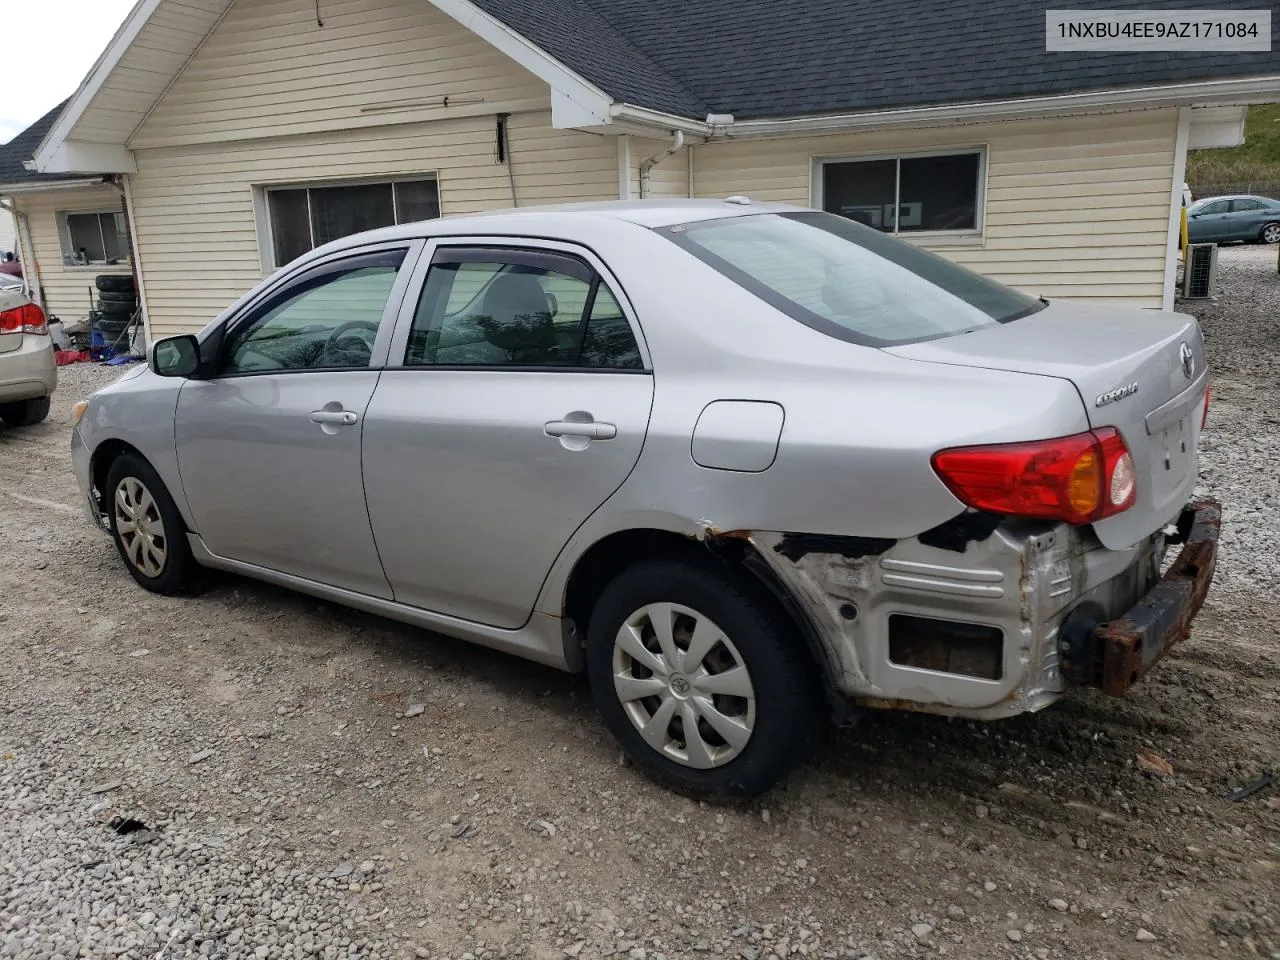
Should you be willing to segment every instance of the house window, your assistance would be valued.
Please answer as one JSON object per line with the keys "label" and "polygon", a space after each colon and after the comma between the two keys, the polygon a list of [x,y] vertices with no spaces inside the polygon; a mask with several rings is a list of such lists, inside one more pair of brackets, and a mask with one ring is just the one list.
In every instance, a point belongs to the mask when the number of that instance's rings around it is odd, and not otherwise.
{"label": "house window", "polygon": [[820,162],[821,206],[825,211],[841,215],[888,233],[903,233],[933,231],[977,231],[980,225],[983,153],[980,149],[946,154],[915,155],[859,160],[834,160]]}
{"label": "house window", "polygon": [[276,267],[281,266],[330,241],[371,229],[439,217],[440,213],[437,184],[434,178],[348,185],[270,189],[267,193],[273,254]]}
{"label": "house window", "polygon": [[58,214],[58,225],[64,264],[69,265],[85,265],[129,263],[129,243],[124,213],[116,211],[90,212],[63,212]]}

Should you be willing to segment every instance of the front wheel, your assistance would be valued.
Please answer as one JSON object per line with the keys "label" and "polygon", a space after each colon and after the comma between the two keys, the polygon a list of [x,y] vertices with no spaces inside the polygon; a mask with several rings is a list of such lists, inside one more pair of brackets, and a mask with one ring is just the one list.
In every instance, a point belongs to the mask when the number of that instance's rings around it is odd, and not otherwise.
{"label": "front wheel", "polygon": [[164,595],[176,595],[187,591],[195,585],[199,568],[195,561],[186,538],[185,524],[158,474],[145,460],[133,454],[124,454],[114,461],[108,471],[106,500],[111,532],[119,553],[136,582],[147,590]]}
{"label": "front wheel", "polygon": [[769,597],[726,568],[674,559],[643,562],[621,573],[604,591],[594,609],[588,630],[588,669],[594,698],[609,728],[636,765],[662,783],[688,795],[708,797],[751,797],[779,782],[808,753],[817,725],[821,699],[811,658],[792,625]]}
{"label": "front wheel", "polygon": [[1259,234],[1261,242],[1268,244],[1280,243],[1280,222],[1275,222],[1264,225]]}

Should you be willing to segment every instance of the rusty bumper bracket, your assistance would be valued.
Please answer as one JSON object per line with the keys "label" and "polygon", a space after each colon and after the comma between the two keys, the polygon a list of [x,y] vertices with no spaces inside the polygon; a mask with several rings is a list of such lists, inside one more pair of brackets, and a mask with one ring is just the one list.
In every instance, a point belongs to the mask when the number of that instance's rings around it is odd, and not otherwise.
{"label": "rusty bumper bracket", "polygon": [[1092,674],[1088,682],[1113,696],[1123,696],[1169,649],[1189,636],[1191,623],[1203,604],[1214,576],[1221,519],[1221,506],[1216,500],[1206,499],[1190,503],[1180,519],[1179,528],[1186,531],[1184,544],[1177,558],[1162,579],[1122,618],[1100,625],[1094,635]]}

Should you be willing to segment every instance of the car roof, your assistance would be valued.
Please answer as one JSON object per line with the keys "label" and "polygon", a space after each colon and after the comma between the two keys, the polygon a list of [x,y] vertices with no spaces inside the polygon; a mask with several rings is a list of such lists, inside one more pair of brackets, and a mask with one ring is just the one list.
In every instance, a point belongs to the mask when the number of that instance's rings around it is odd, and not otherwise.
{"label": "car roof", "polygon": [[1200,205],[1209,202],[1222,200],[1245,199],[1257,200],[1269,204],[1275,204],[1280,202],[1274,198],[1256,195],[1242,194],[1230,194],[1228,195],[1218,195],[1200,198],[1192,205]]}
{"label": "car roof", "polygon": [[663,227],[675,224],[769,213],[800,212],[806,208],[793,205],[752,201],[744,197],[732,197],[721,200],[683,199],[605,201],[533,206],[449,216],[377,229],[339,239],[316,249],[313,253],[331,252],[351,247],[396,240],[473,234],[516,235],[529,234],[535,222],[540,232],[552,223],[572,239],[574,224],[584,225],[602,220],[627,223],[647,228]]}

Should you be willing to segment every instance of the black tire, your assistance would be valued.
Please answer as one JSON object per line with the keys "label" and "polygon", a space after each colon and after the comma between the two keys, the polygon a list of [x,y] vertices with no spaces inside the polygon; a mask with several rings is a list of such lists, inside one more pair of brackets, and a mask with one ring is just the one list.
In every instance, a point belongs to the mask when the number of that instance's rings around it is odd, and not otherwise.
{"label": "black tire", "polygon": [[[587,666],[594,699],[607,725],[632,761],[653,779],[686,795],[709,798],[745,798],[757,795],[772,787],[808,756],[821,730],[821,694],[815,667],[802,638],[774,599],[744,576],[712,560],[705,563],[675,558],[644,561],[624,571],[605,588],[594,608],[588,629]],[[675,675],[660,695],[624,704],[615,687],[615,639],[626,623],[651,604],[674,604],[710,621],[736,649],[715,642],[694,670],[704,672],[716,656],[726,665],[738,660],[745,667],[754,696],[754,723],[739,753],[710,768],[697,769],[648,744],[628,711],[656,717],[658,698],[677,698],[676,713],[698,698],[696,685],[685,679],[682,696],[674,691],[683,674]],[[663,727],[664,748],[692,755],[687,737],[682,740],[683,715]],[[714,706],[745,724],[751,699],[716,697]],[[705,712],[697,711],[701,742],[720,739],[719,752],[734,749],[707,721]],[[630,677],[650,673],[641,683],[658,676],[621,650]],[[679,634],[682,617],[688,627],[693,621],[682,612],[673,616],[673,635]]]}
{"label": "black tire", "polygon": [[44,397],[11,402],[0,404],[0,420],[12,427],[19,427],[32,426],[46,420],[50,410],[50,397]]}
{"label": "black tire", "polygon": [[1259,240],[1263,243],[1268,244],[1280,242],[1280,222],[1272,222],[1264,225],[1259,232]]}
{"label": "black tire", "polygon": [[129,275],[109,274],[111,275],[98,275],[95,279],[95,285],[100,292],[135,293],[135,286],[133,277]]}
{"label": "black tire", "polygon": [[136,292],[131,288],[126,291],[99,290],[99,299],[101,303],[125,303],[134,304],[137,300]]}
{"label": "black tire", "polygon": [[110,316],[119,318],[123,317],[126,318],[133,315],[137,308],[137,301],[133,300],[125,302],[100,300],[98,304],[99,312],[106,316]]}
{"label": "black tire", "polygon": [[[188,592],[198,584],[200,569],[193,556],[186,538],[185,524],[162,480],[150,464],[136,454],[126,453],[118,457],[110,466],[104,496],[112,537],[127,570],[139,585],[152,592],[165,595],[177,595]],[[118,504],[121,488],[128,485],[129,489],[124,498],[140,508],[136,512],[146,516],[153,524],[156,517],[160,522],[161,535],[142,542],[135,548],[140,559],[136,563],[129,553],[135,537],[127,543],[120,529],[122,508]],[[137,488],[131,484],[138,484],[150,497],[150,507],[146,498],[135,496]],[[162,561],[155,564],[156,546],[163,549]],[[157,568],[150,572],[144,569],[144,563],[151,563]]]}
{"label": "black tire", "polygon": [[128,321],[117,324],[99,322],[97,330],[108,346],[114,345],[119,341],[125,338],[125,332],[129,327]]}

